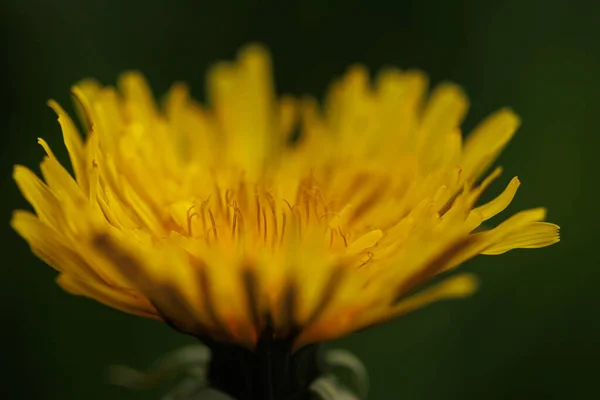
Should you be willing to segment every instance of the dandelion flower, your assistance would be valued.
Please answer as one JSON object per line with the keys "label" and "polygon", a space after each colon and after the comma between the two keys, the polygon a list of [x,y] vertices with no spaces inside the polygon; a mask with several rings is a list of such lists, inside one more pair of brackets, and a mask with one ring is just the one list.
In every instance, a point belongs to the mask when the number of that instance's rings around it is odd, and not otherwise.
{"label": "dandelion flower", "polygon": [[558,242],[558,226],[544,221],[546,210],[537,208],[519,212],[491,229],[482,229],[482,223],[502,212],[511,202],[521,182],[515,177],[495,199],[479,205],[481,195],[502,170],[487,171],[519,126],[519,118],[507,108],[493,113],[464,138],[460,126],[469,104],[460,87],[444,83],[427,94],[428,81],[421,72],[390,69],[380,72],[372,83],[365,68],[356,65],[332,85],[322,107],[312,98],[275,97],[269,54],[256,44],[242,49],[236,62],[216,64],[207,76],[208,105],[191,100],[184,84],[174,84],[159,107],[141,74],[124,73],[115,89],[87,79],[71,89],[86,134],[82,137],[69,115],[53,100],[48,103],[58,115],[74,176],[61,164],[43,139],[38,139],[46,154],[41,164],[42,180],[24,166],[14,167],[14,179],[35,212],[15,211],[11,224],[40,258],[59,271],[58,284],[70,293],[85,296],[122,311],[164,321],[180,331],[254,351],[263,339],[289,341],[294,348],[335,338],[383,322],[442,299],[467,296],[476,289],[476,280],[469,274],[453,275],[420,291],[429,280],[479,254],[497,255],[516,248],[539,248]]}

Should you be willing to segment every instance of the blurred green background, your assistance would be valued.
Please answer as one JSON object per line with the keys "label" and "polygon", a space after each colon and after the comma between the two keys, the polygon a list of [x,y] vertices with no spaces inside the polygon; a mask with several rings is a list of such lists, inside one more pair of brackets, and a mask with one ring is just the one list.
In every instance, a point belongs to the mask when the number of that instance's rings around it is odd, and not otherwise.
{"label": "blurred green background", "polygon": [[112,84],[120,71],[133,68],[144,71],[157,94],[164,93],[174,79],[189,82],[196,97],[203,97],[203,77],[208,65],[218,59],[229,58],[247,41],[262,41],[273,50],[279,92],[322,94],[328,82],[353,62],[363,62],[373,70],[387,64],[424,69],[434,82],[452,80],[463,86],[473,102],[466,129],[500,106],[513,106],[525,123],[499,161],[507,170],[501,182],[490,190],[497,193],[510,177],[518,174],[523,184],[508,212],[540,205],[550,208],[549,219],[562,226],[563,242],[543,250],[518,250],[499,257],[480,257],[463,267],[480,275],[482,288],[472,299],[437,304],[384,326],[374,328],[332,344],[352,350],[365,362],[372,376],[371,399],[599,399],[600,313],[598,246],[598,169],[600,90],[600,3],[575,1],[467,1],[427,0],[376,2],[306,0],[302,2],[183,1],[145,1],[3,0],[1,5],[2,81],[1,163],[2,277],[2,378],[1,399],[157,399],[158,393],[133,393],[106,385],[103,373],[107,365],[120,362],[142,368],[165,352],[193,341],[160,324],[125,315],[88,300],[64,294],[53,282],[54,272],[31,254],[26,244],[8,226],[11,210],[27,207],[10,178],[13,163],[36,167],[43,154],[35,139],[43,135],[62,159],[67,160],[55,115],[44,104],[51,97],[70,107],[69,86],[82,77],[93,76]]}

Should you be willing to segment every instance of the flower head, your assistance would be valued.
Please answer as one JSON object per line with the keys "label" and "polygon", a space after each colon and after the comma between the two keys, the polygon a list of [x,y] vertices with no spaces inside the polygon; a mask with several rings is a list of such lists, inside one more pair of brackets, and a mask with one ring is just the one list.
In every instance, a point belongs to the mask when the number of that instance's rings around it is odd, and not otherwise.
{"label": "flower head", "polygon": [[184,332],[233,342],[251,348],[266,331],[275,338],[293,338],[296,346],[337,337],[395,317],[440,299],[469,295],[477,286],[471,275],[455,275],[415,294],[421,284],[479,254],[499,254],[515,248],[539,248],[558,242],[558,226],[544,222],[545,210],[540,208],[519,212],[492,229],[482,230],[480,225],[509,206],[520,183],[515,176],[500,195],[486,204],[477,204],[481,194],[500,173],[500,169],[484,175],[520,124],[517,116],[505,108],[485,119],[463,142],[460,126],[469,105],[463,92],[453,84],[439,85],[427,96],[427,78],[417,71],[384,70],[372,84],[365,69],[356,65],[333,85],[322,108],[312,99],[275,98],[268,53],[260,46],[248,46],[236,62],[217,64],[208,75],[209,103],[205,106],[191,100],[185,86],[176,83],[158,108],[143,78],[135,72],[122,75],[117,89],[88,80],[74,86],[73,92],[86,134],[83,140],[72,120],[56,102],[49,101],[61,124],[74,176],[61,165],[44,140],[38,139],[47,154],[40,165],[44,182],[26,167],[16,166],[13,177],[36,213],[16,211],[11,225],[28,241],[35,254],[60,272],[58,283],[70,293],[86,296],[123,311],[165,321]]}

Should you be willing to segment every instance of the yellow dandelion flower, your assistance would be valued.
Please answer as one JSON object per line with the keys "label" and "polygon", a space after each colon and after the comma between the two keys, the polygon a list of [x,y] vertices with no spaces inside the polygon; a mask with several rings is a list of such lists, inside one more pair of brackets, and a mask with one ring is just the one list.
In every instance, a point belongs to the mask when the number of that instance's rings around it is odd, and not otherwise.
{"label": "yellow dandelion flower", "polygon": [[382,70],[372,84],[364,67],[354,66],[332,86],[322,108],[312,99],[275,98],[269,54],[259,46],[248,46],[235,62],[217,64],[208,75],[208,106],[191,100],[184,85],[174,85],[159,108],[143,78],[135,72],[122,75],[117,89],[86,80],[72,89],[86,134],[83,139],[69,115],[53,100],[48,103],[58,115],[75,177],[62,166],[44,140],[38,139],[46,154],[41,164],[42,181],[27,167],[15,166],[14,179],[35,212],[15,211],[11,226],[29,242],[34,254],[59,271],[58,283],[70,293],[86,296],[122,311],[164,321],[183,332],[254,348],[265,331],[274,339],[292,338],[296,347],[333,338],[382,322],[441,299],[472,294],[477,282],[471,275],[454,275],[420,292],[421,284],[479,254],[500,254],[515,248],[538,248],[558,242],[558,226],[542,221],[547,213],[541,207],[520,212],[491,229],[481,230],[481,224],[507,208],[521,183],[515,176],[500,195],[486,204],[477,204],[481,194],[501,172],[499,168],[480,181],[520,124],[517,116],[506,108],[491,115],[463,139],[460,126],[469,104],[460,87],[443,83],[427,95],[427,79],[420,71]]}

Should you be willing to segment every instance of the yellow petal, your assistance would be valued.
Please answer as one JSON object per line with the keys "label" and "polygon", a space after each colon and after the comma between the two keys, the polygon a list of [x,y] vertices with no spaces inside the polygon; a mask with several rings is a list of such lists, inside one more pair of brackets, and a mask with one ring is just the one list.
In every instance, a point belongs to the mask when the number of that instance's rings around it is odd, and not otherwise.
{"label": "yellow petal", "polygon": [[100,280],[99,276],[90,266],[86,260],[69,245],[69,240],[59,232],[43,223],[34,215],[25,211],[15,211],[11,221],[11,226],[27,241],[36,254],[52,267],[59,271],[64,272],[83,278]]}
{"label": "yellow petal", "polygon": [[[503,171],[502,167],[496,167],[493,172],[488,175],[481,183],[480,185],[469,193],[467,199],[468,199],[467,204],[471,207],[473,207],[483,193],[489,186],[492,182],[496,180],[501,175]],[[469,182],[470,187],[471,182]]]}
{"label": "yellow petal", "polygon": [[290,140],[295,128],[296,128],[298,121],[298,107],[296,99],[290,96],[285,96],[280,100],[279,105],[279,136],[285,140]]}
{"label": "yellow petal", "polygon": [[98,282],[79,279],[71,275],[63,273],[57,279],[57,283],[66,291],[72,294],[91,298],[105,305],[127,313],[153,319],[162,320],[157,311],[147,300],[140,295],[115,289],[102,283]]}
{"label": "yellow petal", "polygon": [[449,260],[443,271],[453,268],[471,258],[486,251],[489,248],[493,248],[497,243],[501,243],[508,238],[527,228],[530,224],[535,223],[544,219],[546,215],[546,209],[542,208],[536,208],[519,212],[508,219],[493,229],[469,235],[469,243]]}
{"label": "yellow petal", "polygon": [[[78,186],[71,176],[56,159],[49,157],[45,157],[41,164],[41,171],[52,193],[60,200],[62,209],[62,214],[64,214],[65,222],[69,223],[73,222],[67,217],[68,213],[72,215],[74,210],[84,213],[89,211],[90,199],[92,202],[92,210],[96,211],[96,217],[100,217],[104,221],[104,216],[97,205],[95,197],[88,199],[80,186]],[[96,179],[89,179],[92,188],[97,187],[97,176]],[[55,228],[59,229],[65,226],[56,225]],[[82,219],[81,215],[76,219]],[[91,175],[90,178],[95,178]]]}
{"label": "yellow petal", "polygon": [[536,222],[545,219],[547,213],[546,208],[536,208],[522,211],[512,216],[495,228],[487,232],[482,232],[485,234],[490,234],[496,237],[503,237],[506,233],[511,233],[533,222]]}
{"label": "yellow petal", "polygon": [[31,204],[40,219],[51,226],[59,226],[62,216],[61,204],[49,188],[29,169],[23,166],[18,165],[14,167],[13,177],[26,200]]}
{"label": "yellow petal", "polygon": [[518,177],[514,177],[509,183],[503,192],[493,200],[475,209],[483,215],[484,220],[490,219],[496,215],[504,210],[512,201],[520,184]]}
{"label": "yellow petal", "polygon": [[475,276],[470,274],[462,274],[448,278],[441,282],[406,298],[398,303],[377,314],[369,315],[356,324],[363,327],[381,323],[424,307],[430,304],[441,300],[465,297],[474,293],[477,288],[477,280]]}
{"label": "yellow petal", "polygon": [[40,166],[41,171],[44,178],[52,192],[62,201],[67,201],[83,203],[86,201],[85,196],[81,188],[61,164],[52,156],[49,156],[44,158]]}
{"label": "yellow petal", "polygon": [[456,144],[457,138],[455,136],[468,108],[468,100],[461,88],[452,84],[442,84],[435,88],[425,109],[422,119],[421,125],[418,132],[417,143],[417,152],[422,155],[422,159],[424,166],[428,169],[438,166],[441,160],[447,159],[453,157],[446,157],[445,153],[455,153],[457,150]]}
{"label": "yellow petal", "polygon": [[378,229],[369,232],[365,234],[358,238],[349,245],[346,250],[347,254],[355,255],[375,245],[383,235],[383,232]]}
{"label": "yellow petal", "polygon": [[68,152],[76,179],[79,185],[86,191],[88,185],[85,168],[85,157],[83,141],[79,132],[75,125],[69,116],[59,104],[53,100],[49,100],[48,104],[54,111],[57,114],[59,123],[61,126],[63,134],[64,142]]}
{"label": "yellow petal", "polygon": [[380,149],[391,157],[397,157],[399,152],[413,151],[416,144],[413,137],[416,129],[423,100],[428,84],[428,78],[420,71],[410,71],[404,72],[394,69],[387,69],[378,74],[376,83],[377,93],[380,104],[380,119],[382,135],[381,140],[389,144]]}
{"label": "yellow petal", "polygon": [[118,86],[125,98],[128,102],[129,108],[137,122],[143,121],[149,124],[153,122],[158,114],[154,97],[146,80],[143,75],[138,72],[131,71],[123,74],[119,79]]}
{"label": "yellow petal", "polygon": [[159,236],[163,236],[165,232],[165,227],[159,216],[153,210],[140,196],[136,191],[128,182],[123,182],[122,192],[135,214],[144,224],[149,231]]}
{"label": "yellow petal", "polygon": [[519,178],[514,177],[509,183],[503,192],[493,200],[472,210],[467,221],[467,225],[473,230],[483,222],[493,217],[503,211],[512,201],[520,184]]}
{"label": "yellow petal", "polygon": [[478,125],[467,138],[463,150],[463,158],[461,164],[464,172],[463,175],[466,179],[477,179],[489,166],[494,161],[513,135],[520,124],[518,116],[508,109],[503,109],[491,115]]}
{"label": "yellow petal", "polygon": [[94,120],[94,113],[91,106],[92,102],[102,88],[100,84],[96,80],[88,78],[80,81],[71,88],[71,92],[77,115],[84,126],[85,131],[84,133],[88,134],[93,130]]}
{"label": "yellow petal", "polygon": [[252,45],[243,49],[236,64],[224,63],[218,64],[212,68],[208,75],[209,97],[214,108],[221,129],[228,143],[227,150],[231,161],[241,166],[251,178],[255,178],[262,172],[266,162],[273,154],[274,146],[273,137],[277,128],[274,124],[273,115],[275,108],[273,97],[273,86],[271,78],[270,56],[262,46]]}
{"label": "yellow petal", "polygon": [[533,222],[498,241],[491,246],[485,249],[481,254],[494,255],[501,254],[507,251],[518,248],[539,248],[548,246],[558,242],[560,240],[559,235],[559,226],[551,223],[541,222]]}
{"label": "yellow petal", "polygon": [[[207,293],[208,281],[202,270],[203,265],[191,265],[184,256],[184,252],[165,247],[162,251],[158,251],[142,240],[134,240],[126,235],[114,235],[109,232],[92,237],[89,257],[94,257],[94,261],[106,271],[110,271],[119,282],[125,282],[119,286],[127,286],[126,291],[133,291],[141,293],[159,310],[160,314],[168,317],[169,322],[184,332],[218,332],[223,333],[218,326],[220,314],[215,311],[216,301],[212,302]],[[240,313],[244,308],[236,307]],[[231,275],[239,272],[230,270]]]}
{"label": "yellow petal", "polygon": [[[203,313],[210,311],[210,319],[222,327],[228,335],[245,344],[250,343],[257,339],[259,333],[255,331],[254,322],[248,312],[248,300],[244,286],[243,271],[245,267],[241,267],[239,261],[230,255],[221,255],[214,254],[207,262],[194,268],[179,268],[176,276],[171,276],[167,279],[177,279],[182,293],[191,304],[198,303],[196,299],[201,298],[206,306],[210,303],[209,310],[204,307]],[[197,277],[190,281],[189,277]]]}

